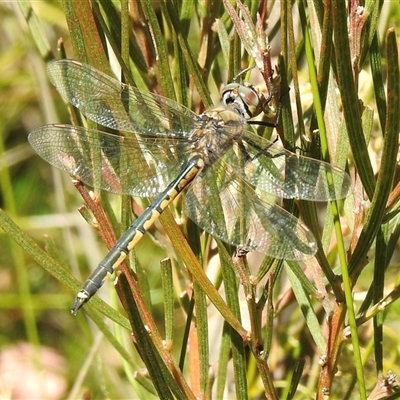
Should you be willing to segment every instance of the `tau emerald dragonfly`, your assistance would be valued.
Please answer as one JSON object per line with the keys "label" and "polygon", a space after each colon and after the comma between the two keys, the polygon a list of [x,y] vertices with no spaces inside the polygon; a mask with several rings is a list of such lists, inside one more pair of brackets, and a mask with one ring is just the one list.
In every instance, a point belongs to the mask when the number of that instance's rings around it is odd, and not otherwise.
{"label": "tau emerald dragonfly", "polygon": [[69,125],[45,125],[29,133],[29,143],[44,160],[90,186],[119,194],[155,198],[153,202],[119,239],[113,248],[89,277],[76,297],[71,311],[74,315],[99,289],[108,275],[113,273],[166,207],[185,189],[184,201],[186,213],[200,228],[225,242],[248,251],[256,251],[279,259],[300,260],[313,256],[317,250],[316,240],[308,228],[298,219],[279,206],[272,197],[297,198],[313,201],[325,201],[347,197],[351,187],[350,176],[344,171],[323,162],[293,153],[259,136],[250,129],[246,121],[262,111],[266,101],[253,87],[234,83],[227,86],[222,95],[222,103],[199,115],[170,99],[126,85],[89,66],[73,60],[57,60],[49,63],[47,69],[51,81],[65,100],[75,106],[89,119],[105,127],[124,132],[125,136]]}

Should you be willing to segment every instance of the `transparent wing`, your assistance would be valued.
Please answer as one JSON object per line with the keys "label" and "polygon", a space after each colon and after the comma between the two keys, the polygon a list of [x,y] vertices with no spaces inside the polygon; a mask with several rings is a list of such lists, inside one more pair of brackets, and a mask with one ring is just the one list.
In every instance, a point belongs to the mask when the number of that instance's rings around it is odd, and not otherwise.
{"label": "transparent wing", "polygon": [[[241,176],[245,180],[256,188],[268,193],[284,198],[297,198],[314,201],[324,201],[343,198],[347,197],[352,187],[350,176],[343,170],[321,161],[295,154],[274,143],[260,137],[247,130],[241,146],[237,152],[228,152],[224,158],[227,163],[234,167]],[[332,186],[327,183],[331,180]]]}
{"label": "transparent wing", "polygon": [[104,126],[117,130],[136,133],[140,135],[163,137],[187,137],[195,124],[194,120],[196,115],[187,108],[170,99],[148,92],[142,92],[138,89],[122,83],[115,79],[85,64],[72,60],[63,59],[48,63],[47,70],[49,78],[64,100],[78,108],[86,117]]}
{"label": "transparent wing", "polygon": [[186,210],[189,217],[204,230],[226,242],[235,246],[242,246],[249,251],[257,251],[280,259],[299,260],[311,257],[317,250],[317,245],[313,235],[301,221],[271,201],[265,193],[260,192],[256,193],[252,187],[238,176],[234,170],[226,164],[217,162],[206,173],[196,177],[186,194],[185,199]]}
{"label": "transparent wing", "polygon": [[120,194],[126,194],[144,197],[152,197],[163,191],[176,176],[187,162],[187,141],[179,138],[129,138],[89,129],[67,125],[45,125],[31,132],[28,139],[32,147],[42,158],[55,167],[66,172],[85,183],[93,187]]}

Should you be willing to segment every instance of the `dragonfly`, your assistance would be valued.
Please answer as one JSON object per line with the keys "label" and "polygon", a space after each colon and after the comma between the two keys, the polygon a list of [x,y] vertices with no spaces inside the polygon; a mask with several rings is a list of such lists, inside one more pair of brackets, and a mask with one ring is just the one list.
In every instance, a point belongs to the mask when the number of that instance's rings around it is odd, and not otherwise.
{"label": "dragonfly", "polygon": [[164,210],[185,190],[183,198],[185,212],[201,229],[229,244],[248,252],[255,251],[275,258],[300,261],[311,257],[317,252],[317,241],[305,224],[278,204],[276,198],[295,198],[313,201],[328,201],[347,197],[351,189],[351,178],[345,171],[328,163],[291,152],[280,145],[258,135],[250,126],[249,121],[265,109],[268,99],[252,85],[234,82],[227,85],[222,92],[221,103],[199,114],[171,99],[124,84],[90,66],[74,60],[64,59],[50,62],[47,66],[48,76],[64,100],[79,109],[84,116],[98,124],[119,132],[111,133],[77,126],[56,124],[42,126],[31,132],[28,139],[34,150],[47,162],[89,186],[114,193],[155,199],[132,224],[88,278],[75,298],[71,311],[74,315],[100,288],[104,282],[119,266]]}

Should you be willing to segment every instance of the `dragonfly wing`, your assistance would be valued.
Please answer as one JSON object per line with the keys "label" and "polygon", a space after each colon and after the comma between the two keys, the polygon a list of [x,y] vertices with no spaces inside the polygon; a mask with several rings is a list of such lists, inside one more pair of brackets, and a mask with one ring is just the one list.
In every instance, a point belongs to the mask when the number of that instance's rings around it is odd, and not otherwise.
{"label": "dragonfly wing", "polygon": [[161,138],[157,140],[145,138],[129,138],[95,130],[65,125],[45,125],[31,132],[28,139],[34,150],[48,163],[80,180],[90,186],[115,193],[149,197],[157,195],[168,186],[187,162],[187,141],[177,138]]}
{"label": "dragonfly wing", "polygon": [[317,250],[317,245],[314,237],[307,227],[299,220],[263,195],[258,195],[251,186],[237,175],[232,168],[223,163],[217,162],[204,174],[199,175],[193,182],[185,197],[185,203],[188,216],[204,230],[230,244],[243,247],[249,251],[257,251],[280,259],[299,260],[311,257]]}
{"label": "dragonfly wing", "polygon": [[[240,170],[242,178],[258,189],[283,198],[298,198],[313,201],[326,201],[348,197],[352,187],[350,176],[344,171],[325,162],[295,154],[278,145],[247,131],[244,139],[240,157],[231,151],[228,155],[226,161]],[[244,167],[241,160],[246,160]],[[333,185],[327,184],[330,179]]]}
{"label": "dragonfly wing", "polygon": [[124,84],[88,65],[72,60],[63,59],[48,63],[47,70],[50,80],[59,92],[64,100],[78,108],[85,116],[101,125],[117,130],[136,133],[140,135],[168,137],[187,137],[195,124],[195,114],[187,108],[170,99],[148,92],[143,92],[131,86]]}

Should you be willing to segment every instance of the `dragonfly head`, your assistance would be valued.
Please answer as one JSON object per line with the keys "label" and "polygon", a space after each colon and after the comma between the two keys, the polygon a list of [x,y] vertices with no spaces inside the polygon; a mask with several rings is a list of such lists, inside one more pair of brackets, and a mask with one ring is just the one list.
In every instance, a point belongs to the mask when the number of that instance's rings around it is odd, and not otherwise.
{"label": "dragonfly head", "polygon": [[231,83],[227,85],[224,89],[222,93],[222,101],[225,106],[229,108],[233,108],[242,116],[247,120],[253,118],[262,112],[263,104],[264,104],[263,97],[255,87],[249,83],[247,82],[242,84],[236,83]]}

